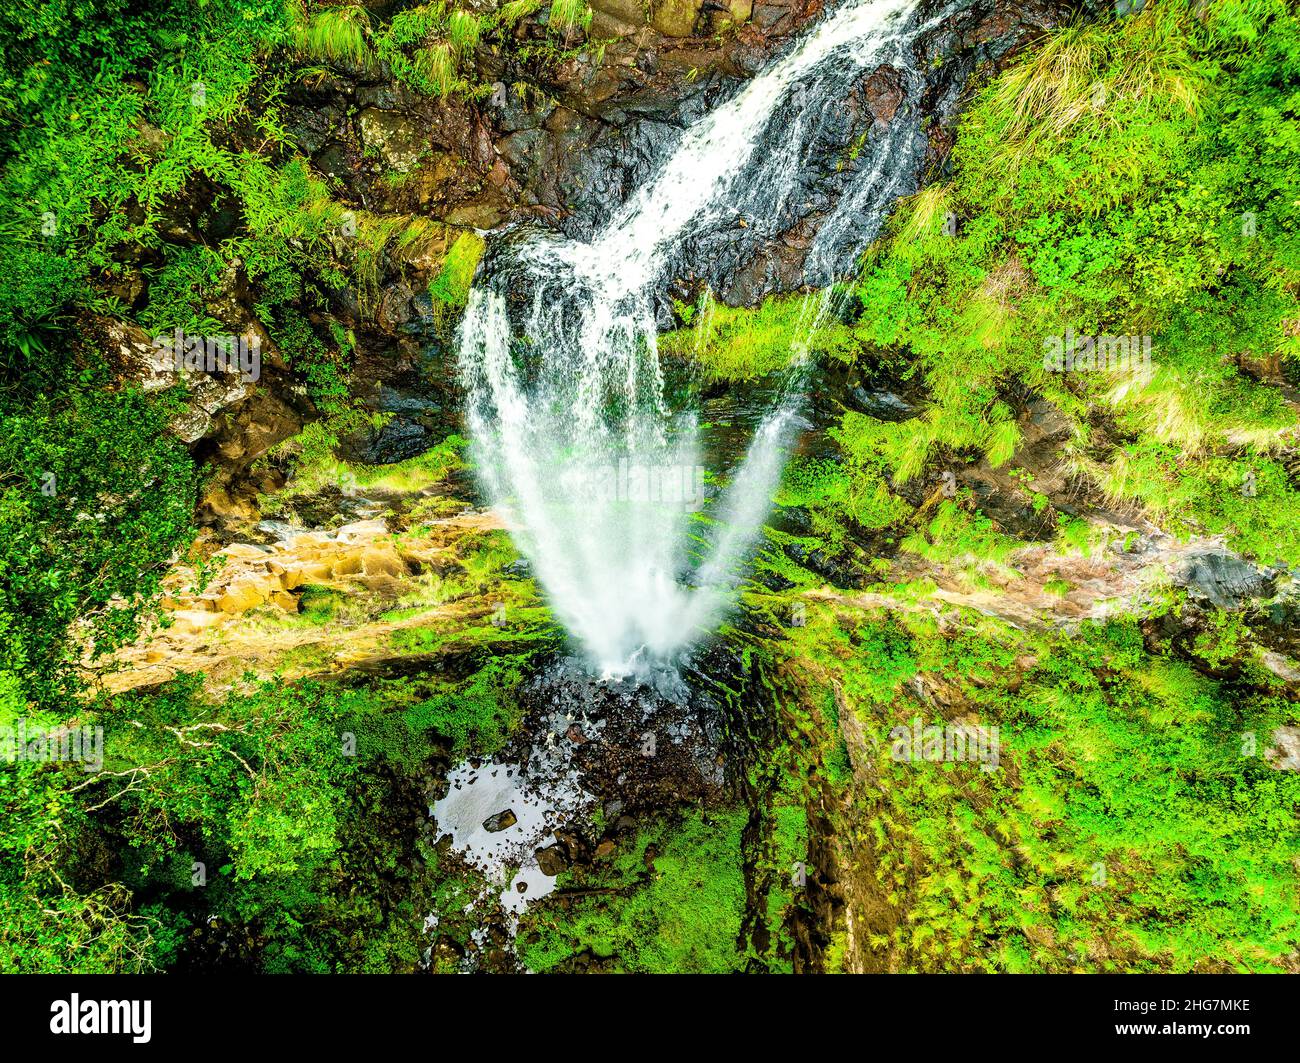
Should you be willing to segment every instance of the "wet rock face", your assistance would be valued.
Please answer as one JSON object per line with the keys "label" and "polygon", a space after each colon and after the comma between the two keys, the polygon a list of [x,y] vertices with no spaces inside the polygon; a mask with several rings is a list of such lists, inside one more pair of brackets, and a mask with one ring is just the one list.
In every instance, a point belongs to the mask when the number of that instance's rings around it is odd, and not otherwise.
{"label": "wet rock face", "polygon": [[[378,265],[378,306],[365,313],[354,290],[339,291],[329,315],[357,332],[353,374],[370,409],[395,415],[366,439],[350,440],[348,457],[372,463],[396,462],[418,455],[443,434],[455,403],[454,367],[431,378],[419,362],[428,350],[446,367],[448,336],[438,333],[426,290],[458,228],[494,229],[525,221],[586,238],[646,181],[694,121],[732,95],[824,12],[818,0],[658,0],[647,7],[632,0],[598,0],[597,19],[616,30],[601,54],[587,50],[559,64],[509,58],[484,46],[476,57],[474,79],[493,88],[484,98],[440,100],[412,93],[382,71],[339,70],[288,89],[285,124],[315,173],[337,181],[336,198],[360,210],[433,219],[449,226],[443,243],[425,252],[386,255]],[[670,279],[672,295],[688,299],[706,284],[729,303],[750,305],[806,283],[806,260],[822,222],[888,132],[901,130],[897,164],[908,171],[899,193],[915,190],[943,161],[953,116],[973,72],[996,69],[1017,48],[1069,11],[1068,0],[976,0],[917,41],[905,64],[924,76],[923,92],[909,90],[901,66],[887,63],[869,71],[843,101],[793,101],[792,106],[818,107],[815,151],[778,217],[754,217],[741,210],[686,245]],[[267,365],[259,386],[244,393],[207,387],[179,432],[219,467],[200,519],[220,525],[248,518],[258,490],[245,471],[264,450],[298,431],[315,414],[263,334]],[[253,308],[257,294],[233,275],[218,315],[234,329],[259,327]],[[190,207],[173,218],[181,242],[211,239],[229,227],[215,196],[212,217]],[[422,411],[388,409],[378,391],[382,382],[423,400],[445,397],[439,420]],[[756,153],[774,151],[794,113],[774,120]],[[517,31],[526,42],[546,38],[534,19]],[[124,298],[138,299],[138,279],[125,281]],[[736,177],[739,199],[747,192],[744,172]],[[906,416],[906,410],[879,408],[883,416]],[[665,292],[662,314],[669,325],[672,311]],[[863,233],[880,220],[863,217]]]}
{"label": "wet rock face", "polygon": [[859,385],[849,390],[846,396],[846,405],[859,412],[880,420],[891,422],[899,422],[911,419],[919,415],[919,411],[905,399],[891,391]]}
{"label": "wet rock face", "polygon": [[598,682],[576,661],[563,659],[537,677],[523,695],[530,715],[550,722],[531,739],[553,745],[559,741],[570,747],[570,765],[581,777],[583,787],[604,803],[617,801],[620,814],[659,809],[677,802],[715,799],[720,795],[724,777],[719,754],[720,713],[708,695],[692,689],[674,674],[661,691],[646,682],[630,680]]}
{"label": "wet rock face", "polygon": [[[492,88],[481,100],[421,97],[379,71],[335,71],[326,77],[291,87],[286,126],[315,171],[340,183],[340,199],[368,212],[412,214],[482,231],[526,220],[561,229],[570,237],[586,238],[648,178],[695,120],[730,97],[825,10],[817,0],[654,0],[597,0],[595,36],[611,38],[599,54],[586,50],[560,63],[518,59],[483,46],[475,58],[474,80]],[[735,217],[685,249],[678,269],[681,295],[706,282],[729,303],[753,305],[769,294],[802,286],[805,260],[821,222],[889,129],[903,129],[897,160],[909,173],[899,192],[913,191],[940,163],[950,144],[951,121],[970,77],[978,68],[991,72],[1016,49],[1069,12],[1070,0],[976,0],[916,41],[906,64],[924,76],[923,92],[908,91],[902,70],[888,63],[869,72],[844,100],[816,101],[818,130],[813,158],[777,218]],[[420,319],[419,296],[437,263],[381,263],[378,332],[398,336]],[[775,150],[795,113],[773,122],[758,153]],[[544,28],[527,19],[517,30],[521,44],[546,39]],[[382,444],[395,453],[406,454],[415,433]],[[355,322],[360,308],[341,304],[340,315]],[[924,17],[941,10],[937,0],[925,0]]]}
{"label": "wet rock face", "polygon": [[1206,548],[1190,555],[1183,560],[1173,577],[1176,584],[1186,588],[1193,597],[1202,599],[1219,609],[1233,609],[1253,599],[1270,597],[1274,584],[1272,574],[1246,561],[1225,548]]}
{"label": "wet rock face", "polygon": [[[808,276],[808,252],[824,221],[861,173],[886,156],[891,171],[903,174],[895,192],[902,197],[913,193],[941,168],[952,145],[952,130],[969,82],[977,71],[992,73],[1044,29],[1062,20],[1070,8],[1062,3],[1033,3],[1014,7],[994,0],[971,4],[916,40],[905,59],[910,72],[886,63],[866,75],[843,100],[823,100],[796,93],[783,120],[771,123],[755,154],[777,152],[790,122],[814,123],[813,150],[777,218],[737,217],[734,227],[704,236],[685,255],[686,262],[710,264],[701,277],[724,301],[734,305],[755,305],[770,294],[797,289],[806,283],[825,284],[831,279],[821,264]],[[853,220],[838,243],[848,252],[873,238],[882,219],[865,212]],[[925,4],[921,17],[933,14],[941,5]]]}
{"label": "wet rock face", "polygon": [[[610,46],[602,64],[579,60],[562,71],[556,86],[559,103],[531,112],[517,101],[503,100],[489,116],[502,134],[496,146],[521,194],[521,204],[578,239],[589,237],[671,152],[686,127],[732,94],[822,10],[820,5],[762,5],[752,8],[751,21],[724,42],[680,41],[688,24],[700,28],[711,4],[674,0],[657,8],[651,27]],[[950,150],[952,125],[969,79],[978,70],[992,72],[1041,31],[1063,20],[1073,8],[1066,0],[1042,0],[1020,5],[981,0],[950,16],[916,41],[907,62],[924,83],[909,93],[902,70],[885,64],[868,73],[845,100],[822,101],[795,96],[790,111],[771,124],[756,154],[775,152],[793,120],[817,123],[813,156],[777,218],[738,217],[686,247],[681,264],[686,285],[706,283],[728,303],[751,306],[774,292],[798,289],[805,281],[805,257],[822,221],[895,126],[889,146],[895,164],[909,171],[899,193],[914,193]],[[610,0],[601,8],[609,18],[632,19],[635,13],[619,0]],[[879,219],[863,218],[861,235],[869,236]],[[922,17],[932,16],[941,6],[924,4]],[[696,263],[710,264],[698,276]]]}
{"label": "wet rock face", "polygon": [[678,50],[648,51],[637,54],[607,56],[603,65],[574,62],[559,86],[561,102],[530,105],[509,94],[489,101],[487,114],[503,135],[496,142],[498,151],[520,193],[513,217],[535,216],[545,219],[572,237],[586,238],[649,177],[656,165],[671,152],[685,128],[731,92],[741,71],[716,50],[689,56],[699,67],[678,68],[673,61],[685,54]]}

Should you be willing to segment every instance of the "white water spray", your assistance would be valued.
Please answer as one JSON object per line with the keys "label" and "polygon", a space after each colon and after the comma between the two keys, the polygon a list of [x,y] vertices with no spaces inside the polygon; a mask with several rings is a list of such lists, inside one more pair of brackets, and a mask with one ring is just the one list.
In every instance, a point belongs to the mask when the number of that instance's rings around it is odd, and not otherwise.
{"label": "white water spray", "polygon": [[[470,294],[459,336],[460,365],[469,396],[468,418],[480,474],[561,620],[604,675],[621,675],[670,659],[717,625],[739,580],[739,569],[766,516],[801,405],[800,387],[789,387],[760,424],[744,459],[708,511],[708,525],[693,524],[691,510],[702,503],[699,434],[694,415],[670,411],[658,356],[655,298],[691,237],[733,227],[738,214],[769,220],[780,215],[808,158],[818,125],[866,72],[887,61],[914,80],[907,44],[939,19],[915,26],[915,0],[850,0],[820,21],[800,44],[688,130],[669,158],[588,242],[569,240],[550,232],[512,233],[494,249]],[[903,168],[893,164],[901,125],[892,127],[824,221],[804,266],[809,283],[825,283],[861,249],[843,244],[854,221],[880,212],[897,196]],[[825,297],[806,308],[805,342],[827,313]],[[779,122],[776,150],[759,151]]]}

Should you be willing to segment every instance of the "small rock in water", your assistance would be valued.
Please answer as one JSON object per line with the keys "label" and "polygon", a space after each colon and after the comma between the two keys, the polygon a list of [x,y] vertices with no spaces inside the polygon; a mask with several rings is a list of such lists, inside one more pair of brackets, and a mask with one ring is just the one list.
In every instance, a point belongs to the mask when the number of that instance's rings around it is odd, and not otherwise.
{"label": "small rock in water", "polygon": [[483,826],[486,831],[493,833],[502,831],[516,824],[517,818],[513,810],[507,809],[483,820]]}

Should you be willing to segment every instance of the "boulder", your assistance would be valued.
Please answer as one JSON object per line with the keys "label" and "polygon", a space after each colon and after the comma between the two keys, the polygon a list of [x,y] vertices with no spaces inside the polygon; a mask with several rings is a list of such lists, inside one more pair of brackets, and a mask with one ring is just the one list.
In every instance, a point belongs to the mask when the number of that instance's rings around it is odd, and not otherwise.
{"label": "boulder", "polygon": [[1206,549],[1187,555],[1173,578],[1176,584],[1183,587],[1193,596],[1208,600],[1214,607],[1228,609],[1234,608],[1253,598],[1267,597],[1272,592],[1274,581],[1269,575],[1247,561],[1226,550]]}
{"label": "boulder", "polygon": [[1265,752],[1265,758],[1271,767],[1280,770],[1300,772],[1300,727],[1292,726],[1284,726],[1276,729],[1273,734],[1274,747]]}
{"label": "boulder", "polygon": [[703,0],[659,0],[654,4],[651,23],[655,29],[666,36],[680,38],[693,36],[696,22],[703,4]]}
{"label": "boulder", "polygon": [[407,575],[406,567],[399,554],[391,547],[372,547],[364,551],[361,558],[362,569],[367,576],[383,576],[398,577]]}
{"label": "boulder", "polygon": [[417,167],[422,156],[429,148],[428,138],[411,117],[401,112],[368,107],[359,116],[362,141],[367,149],[372,149],[380,155],[388,168],[399,173],[409,173]]}
{"label": "boulder", "polygon": [[246,582],[230,586],[217,600],[217,605],[221,612],[229,614],[244,612],[257,607],[266,601],[270,593],[268,589],[251,582]]}
{"label": "boulder", "polygon": [[539,867],[543,874],[552,877],[557,876],[567,868],[568,862],[559,844],[542,849],[536,851],[536,855]]}

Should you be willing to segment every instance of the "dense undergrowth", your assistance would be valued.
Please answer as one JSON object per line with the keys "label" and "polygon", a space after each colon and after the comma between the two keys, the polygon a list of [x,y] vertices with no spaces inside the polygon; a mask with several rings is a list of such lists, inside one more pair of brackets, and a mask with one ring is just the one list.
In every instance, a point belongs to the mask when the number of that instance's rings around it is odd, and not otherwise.
{"label": "dense undergrowth", "polygon": [[[1295,715],[1280,680],[1256,665],[1221,680],[1204,674],[1221,639],[1202,639],[1198,651],[1155,638],[1136,618],[1035,635],[960,609],[937,618],[925,612],[854,608],[847,600],[808,608],[806,625],[792,629],[783,650],[794,721],[803,737],[801,757],[819,790],[842,810],[835,818],[835,841],[863,873],[853,895],[874,917],[855,944],[882,969],[1012,971],[1289,970],[1299,916],[1294,862],[1300,843],[1296,825],[1300,781],[1265,764],[1262,753],[1272,729]],[[992,771],[979,762],[900,757],[896,727],[909,733],[961,724],[997,733],[999,754]]]}

